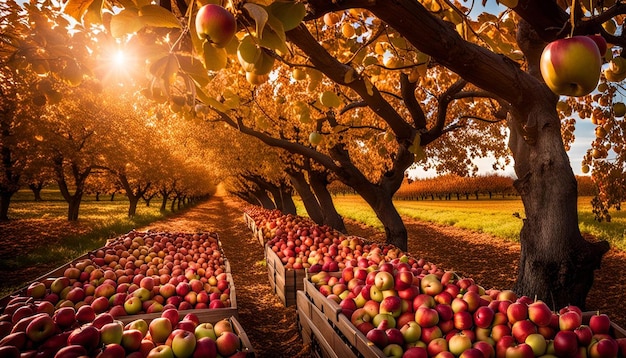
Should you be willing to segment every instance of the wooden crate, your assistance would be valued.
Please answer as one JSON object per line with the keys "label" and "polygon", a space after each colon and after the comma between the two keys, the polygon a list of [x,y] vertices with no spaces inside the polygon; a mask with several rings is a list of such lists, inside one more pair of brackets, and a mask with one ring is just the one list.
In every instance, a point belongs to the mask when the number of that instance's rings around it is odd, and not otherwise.
{"label": "wooden crate", "polygon": [[265,246],[265,256],[268,269],[268,277],[273,290],[286,307],[296,304],[296,292],[304,289],[304,284],[303,282],[306,276],[305,269],[300,269],[296,270],[292,269],[286,269],[285,267],[275,252],[269,247],[269,246]]}
{"label": "wooden crate", "polygon": [[324,314],[312,304],[303,291],[297,291],[297,307],[299,324],[301,327],[301,332],[304,344],[310,345],[312,355],[327,358],[345,358],[357,357],[352,347],[346,343],[340,335],[336,331],[332,323],[328,321]]}
{"label": "wooden crate", "polygon": [[[325,297],[309,279],[304,279],[303,281],[304,291],[306,295],[311,301],[333,324],[337,324],[340,315],[342,310],[338,303]],[[330,273],[333,275],[341,274],[337,273]]]}

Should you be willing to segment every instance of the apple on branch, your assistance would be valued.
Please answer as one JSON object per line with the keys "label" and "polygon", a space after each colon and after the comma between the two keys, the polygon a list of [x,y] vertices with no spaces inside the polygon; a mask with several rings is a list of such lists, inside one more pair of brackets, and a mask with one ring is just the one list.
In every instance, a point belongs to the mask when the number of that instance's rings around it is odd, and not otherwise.
{"label": "apple on branch", "polygon": [[574,96],[583,96],[588,94],[596,88],[600,76],[602,63],[602,55],[595,40],[587,36],[573,36],[573,37],[557,40],[550,43],[544,48],[540,62],[540,68],[542,76],[547,86],[555,93],[559,95]]}

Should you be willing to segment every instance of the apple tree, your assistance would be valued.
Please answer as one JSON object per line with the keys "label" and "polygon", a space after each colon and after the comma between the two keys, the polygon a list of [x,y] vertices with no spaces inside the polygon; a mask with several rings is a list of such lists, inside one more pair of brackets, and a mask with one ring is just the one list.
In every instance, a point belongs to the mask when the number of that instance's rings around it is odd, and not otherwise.
{"label": "apple tree", "polygon": [[[619,2],[572,2],[525,0],[506,2],[511,7],[500,16],[484,13],[470,18],[469,9],[459,2],[431,0],[418,1],[372,2],[360,0],[337,2],[313,0],[306,3],[259,1],[229,3],[228,10],[235,15],[240,33],[230,42],[224,40],[223,25],[193,27],[198,6],[164,1],[162,8],[128,1],[120,12],[102,11],[108,33],[152,55],[148,64],[153,80],[146,94],[192,116],[196,100],[210,106],[225,123],[266,143],[315,160],[364,197],[385,226],[389,242],[407,249],[406,230],[390,199],[404,179],[404,171],[414,163],[449,163],[437,169],[464,173],[471,172],[471,158],[479,154],[504,154],[504,138],[508,136],[508,148],[515,162],[516,187],[523,200],[526,216],[520,238],[522,247],[516,291],[551,303],[556,307],[571,304],[582,306],[602,257],[609,248],[607,242],[586,242],[578,227],[576,181],[564,146],[571,137],[572,112],[591,113],[597,101],[601,114],[611,113],[610,100],[601,94],[614,92],[624,73],[618,46],[605,60],[610,63],[601,80],[610,82],[598,97],[566,98],[567,106],[557,106],[559,97],[549,88],[541,74],[542,53],[547,43],[574,35],[602,35],[610,44],[622,45],[621,32],[611,33],[601,25],[614,18],[619,25],[626,8]],[[291,95],[286,104],[296,110],[299,123],[276,112],[268,116],[277,123],[266,131],[256,127],[256,117],[270,109],[268,99],[283,91]],[[98,18],[102,10],[87,0],[69,0],[64,9],[86,25]],[[581,91],[567,91],[578,81],[597,83],[598,77],[566,79],[564,91],[558,90],[558,66],[553,64],[548,83],[561,94],[583,96]],[[621,123],[608,116],[605,140],[624,138]],[[357,164],[377,156],[383,158],[372,172]],[[608,149],[603,141],[596,142],[594,159],[606,158],[602,151]],[[295,136],[295,132],[318,132],[308,144]],[[373,145],[378,136],[391,138],[388,146]],[[308,85],[297,85],[303,71]],[[594,176],[600,179],[600,165],[594,165]],[[580,50],[575,58],[588,56],[585,50]],[[328,139],[321,148],[319,133]],[[599,68],[589,68],[588,74],[599,73]],[[247,105],[224,105],[228,101]],[[266,102],[253,103],[262,96]],[[286,76],[291,71],[294,81]]]}

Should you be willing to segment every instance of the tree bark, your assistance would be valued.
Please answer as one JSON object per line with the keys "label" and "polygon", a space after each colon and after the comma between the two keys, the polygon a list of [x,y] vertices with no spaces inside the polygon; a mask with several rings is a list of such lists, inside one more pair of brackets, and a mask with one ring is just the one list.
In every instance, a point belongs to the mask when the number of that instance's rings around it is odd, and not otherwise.
{"label": "tree bark", "polygon": [[343,233],[347,233],[344,221],[337,211],[333,201],[332,196],[327,187],[329,183],[327,177],[326,173],[310,170],[309,175],[311,186],[317,198],[321,208],[324,219],[324,224],[325,224]]}
{"label": "tree bark", "polygon": [[251,193],[261,204],[261,206],[267,209],[276,209],[276,206],[265,190],[260,188],[256,188],[258,189],[252,191]]}
{"label": "tree bark", "polygon": [[292,185],[297,192],[301,199],[309,217],[312,220],[317,224],[322,225],[324,224],[324,219],[321,206],[307,181],[303,172],[296,170],[289,170],[288,173]]}
{"label": "tree bark", "polygon": [[64,168],[64,161],[63,156],[59,155],[53,159],[56,178],[60,191],[65,200],[68,204],[68,221],[77,221],[79,217],[79,211],[86,180],[91,172],[92,167],[88,167],[81,171],[76,163],[69,163],[70,166],[75,189],[74,194],[71,194],[68,184],[65,177]]}
{"label": "tree bark", "polygon": [[288,214],[296,215],[297,212],[295,204],[293,200],[292,194],[291,190],[286,183],[282,182],[279,187],[278,187],[282,204],[283,209],[283,213]]}
{"label": "tree bark", "polygon": [[10,192],[4,191],[0,193],[0,221],[8,221],[9,219],[8,215],[8,211],[11,200],[11,198],[14,193],[15,192]]}
{"label": "tree bark", "polygon": [[43,182],[39,182],[35,184],[32,183],[27,185],[31,190],[32,191],[34,196],[34,200],[37,202],[41,202],[42,200],[41,193],[43,186]]}

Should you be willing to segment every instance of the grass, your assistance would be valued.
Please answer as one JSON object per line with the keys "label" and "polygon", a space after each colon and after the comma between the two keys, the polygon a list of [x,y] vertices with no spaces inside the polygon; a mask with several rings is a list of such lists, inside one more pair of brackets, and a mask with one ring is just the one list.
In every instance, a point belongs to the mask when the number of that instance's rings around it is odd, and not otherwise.
{"label": "grass", "polygon": [[[508,199],[499,199],[461,200],[409,201],[400,200],[395,201],[396,207],[402,216],[424,221],[487,233],[506,240],[519,241],[519,235],[522,225],[522,220],[513,215],[517,212],[523,219],[524,211],[521,199]],[[595,222],[589,197],[581,197],[578,202],[579,214],[579,226],[582,232],[587,232],[601,239],[606,240],[613,246],[626,252],[626,212],[613,210],[611,214],[612,222]],[[356,195],[338,195],[333,198],[338,211],[344,217],[354,219],[383,231],[383,226],[371,209],[362,198]],[[299,213],[303,210],[299,203]]]}

